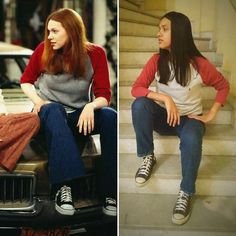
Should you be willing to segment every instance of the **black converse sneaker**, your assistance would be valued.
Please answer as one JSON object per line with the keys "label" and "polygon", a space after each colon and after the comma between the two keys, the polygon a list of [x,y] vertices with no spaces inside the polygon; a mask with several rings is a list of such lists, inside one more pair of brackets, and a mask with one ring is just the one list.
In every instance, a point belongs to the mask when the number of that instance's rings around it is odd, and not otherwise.
{"label": "black converse sneaker", "polygon": [[64,186],[60,188],[56,194],[55,201],[55,208],[60,214],[67,215],[73,215],[75,211],[75,209],[72,200],[71,192],[71,188],[65,185]]}
{"label": "black converse sneaker", "polygon": [[191,201],[191,195],[188,194],[181,190],[180,190],[175,206],[173,210],[172,221],[175,224],[181,225],[185,223],[186,223],[190,216],[191,207],[190,209]]}
{"label": "black converse sneaker", "polygon": [[117,214],[117,207],[116,200],[112,198],[106,198],[105,205],[104,203],[103,209],[103,213],[110,216],[116,216]]}
{"label": "black converse sneaker", "polygon": [[140,167],[137,171],[135,177],[135,181],[138,186],[140,186],[144,185],[151,176],[152,170],[156,163],[156,159],[154,155],[149,155],[144,157],[142,163]]}

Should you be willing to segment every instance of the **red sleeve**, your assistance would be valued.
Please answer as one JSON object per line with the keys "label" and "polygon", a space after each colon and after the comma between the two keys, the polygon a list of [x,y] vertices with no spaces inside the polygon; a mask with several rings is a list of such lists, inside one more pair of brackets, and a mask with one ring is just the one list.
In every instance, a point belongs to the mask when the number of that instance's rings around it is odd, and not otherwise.
{"label": "red sleeve", "polygon": [[108,64],[106,55],[105,50],[101,47],[97,45],[92,44],[90,50],[89,48],[88,54],[91,60],[94,73],[92,78],[93,80],[93,86],[92,84],[93,92],[95,97],[104,97],[110,104],[111,95],[111,91],[109,77]]}
{"label": "red sleeve", "polygon": [[220,103],[223,105],[226,101],[227,97],[229,93],[229,83],[215,67],[215,66],[210,63],[207,59],[199,57],[199,58],[195,59],[197,60],[198,67],[198,71],[202,78],[204,84],[205,84],[208,86],[213,86],[217,91],[216,98],[215,96],[215,101]]}
{"label": "red sleeve", "polygon": [[131,91],[132,96],[136,97],[147,96],[147,94],[152,90],[148,89],[155,77],[155,73],[157,72],[157,65],[159,57],[159,55],[158,54],[154,54],[148,61],[145,65],[140,74],[134,83]]}
{"label": "red sleeve", "polygon": [[20,80],[20,83],[29,83],[34,84],[34,83],[38,78],[41,72],[43,67],[42,68],[41,58],[43,53],[44,47],[44,43],[40,43],[35,50],[31,56],[28,64]]}

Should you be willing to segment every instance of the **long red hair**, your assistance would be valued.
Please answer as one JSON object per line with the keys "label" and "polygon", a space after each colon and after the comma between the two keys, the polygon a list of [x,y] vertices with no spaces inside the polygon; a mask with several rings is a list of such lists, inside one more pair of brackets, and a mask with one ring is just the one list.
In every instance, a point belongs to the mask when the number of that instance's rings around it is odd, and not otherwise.
{"label": "long red hair", "polygon": [[[42,62],[44,66],[46,72],[53,74],[61,73],[64,72],[68,73],[73,74],[79,77],[85,75],[86,67],[85,63],[87,51],[89,45],[88,41],[86,37],[86,30],[82,19],[80,15],[75,11],[66,7],[61,9],[57,10],[48,16],[45,27],[44,45],[44,49],[42,57]],[[68,41],[63,47],[63,49],[53,50],[48,39],[49,32],[47,28],[49,20],[53,20],[61,23],[65,30],[68,36]]]}

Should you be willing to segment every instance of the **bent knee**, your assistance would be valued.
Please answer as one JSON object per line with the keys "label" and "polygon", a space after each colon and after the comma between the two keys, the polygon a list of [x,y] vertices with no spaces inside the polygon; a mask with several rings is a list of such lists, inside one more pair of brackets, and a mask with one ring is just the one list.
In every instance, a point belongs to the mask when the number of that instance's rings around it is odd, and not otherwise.
{"label": "bent knee", "polygon": [[41,109],[42,110],[51,110],[60,109],[64,109],[63,105],[59,104],[60,103],[50,102],[52,103],[48,103],[42,106]]}
{"label": "bent knee", "polygon": [[136,111],[143,110],[144,106],[145,106],[151,102],[151,100],[149,98],[145,97],[140,97],[136,98],[133,102],[131,107],[132,109],[132,111]]}
{"label": "bent knee", "polygon": [[65,114],[66,114],[65,108],[61,104],[52,102],[53,103],[49,103],[42,106],[40,110],[39,115],[41,117],[47,114],[48,115],[52,115],[60,113]]}
{"label": "bent knee", "polygon": [[117,121],[117,112],[113,109],[109,107],[105,107],[100,110],[102,111],[100,111],[104,120],[116,123]]}

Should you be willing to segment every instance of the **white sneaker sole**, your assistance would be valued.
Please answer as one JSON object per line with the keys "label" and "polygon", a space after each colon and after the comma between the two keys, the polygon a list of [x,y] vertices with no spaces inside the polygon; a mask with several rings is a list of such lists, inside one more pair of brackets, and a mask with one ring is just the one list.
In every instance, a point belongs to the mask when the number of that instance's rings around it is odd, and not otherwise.
{"label": "white sneaker sole", "polygon": [[136,186],[138,187],[142,187],[146,185],[149,181],[151,179],[151,175],[150,178],[146,181],[142,183],[140,183],[136,182],[136,179],[135,182]]}
{"label": "white sneaker sole", "polygon": [[156,163],[154,165],[150,176],[149,179],[142,183],[140,183],[136,182],[136,178],[135,181],[135,183],[137,187],[142,187],[146,185],[152,177],[153,171],[154,173],[157,166],[157,160]]}
{"label": "white sneaker sole", "polygon": [[172,218],[172,222],[177,225],[183,225],[184,224],[189,220],[190,214],[189,215],[182,219],[175,219],[173,215]]}
{"label": "white sneaker sole", "polygon": [[56,211],[63,215],[74,215],[75,211],[75,209],[69,209],[71,210],[67,209],[63,209],[61,208],[57,205],[55,205],[55,207]]}
{"label": "white sneaker sole", "polygon": [[117,216],[117,212],[116,211],[112,211],[108,210],[107,209],[103,207],[103,213],[110,216]]}

